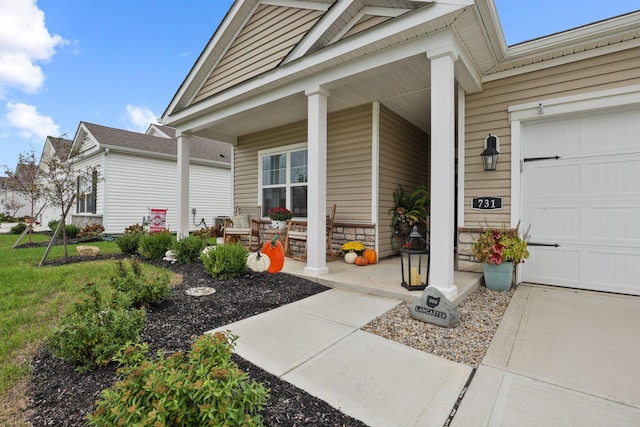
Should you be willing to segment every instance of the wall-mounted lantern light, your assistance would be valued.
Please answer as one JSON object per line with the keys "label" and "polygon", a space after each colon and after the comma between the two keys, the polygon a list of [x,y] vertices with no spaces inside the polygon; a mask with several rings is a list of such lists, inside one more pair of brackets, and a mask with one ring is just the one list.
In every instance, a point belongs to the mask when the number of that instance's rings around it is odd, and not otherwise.
{"label": "wall-mounted lantern light", "polygon": [[499,155],[499,140],[497,136],[489,134],[487,138],[485,138],[484,143],[484,150],[481,154],[483,165],[484,171],[495,171]]}

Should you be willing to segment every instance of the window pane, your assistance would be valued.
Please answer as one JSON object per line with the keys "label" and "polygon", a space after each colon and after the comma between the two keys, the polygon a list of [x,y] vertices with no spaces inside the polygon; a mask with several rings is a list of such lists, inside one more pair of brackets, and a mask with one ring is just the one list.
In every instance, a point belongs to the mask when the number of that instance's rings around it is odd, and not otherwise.
{"label": "window pane", "polygon": [[307,154],[307,150],[301,150],[303,151],[291,152],[291,184],[307,182],[307,167],[308,161]]}
{"label": "window pane", "polygon": [[286,183],[286,154],[276,154],[278,155],[266,156],[263,159],[263,185],[277,185]]}
{"label": "window pane", "polygon": [[266,217],[269,210],[273,207],[281,206],[282,207],[286,207],[286,187],[280,187],[278,188],[269,188],[263,189],[263,210],[262,215]]}
{"label": "window pane", "polygon": [[291,210],[294,217],[300,217],[307,218],[307,186],[296,186],[291,188],[292,204]]}

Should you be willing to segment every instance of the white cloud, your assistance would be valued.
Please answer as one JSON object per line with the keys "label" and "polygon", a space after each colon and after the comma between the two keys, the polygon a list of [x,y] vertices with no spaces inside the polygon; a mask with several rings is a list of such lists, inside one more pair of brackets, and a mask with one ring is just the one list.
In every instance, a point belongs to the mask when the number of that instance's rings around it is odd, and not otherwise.
{"label": "white cloud", "polygon": [[150,124],[154,124],[157,123],[157,117],[149,108],[145,107],[141,107],[128,104],[126,107],[127,113],[127,117],[134,130],[142,132],[146,131]]}
{"label": "white cloud", "polygon": [[17,128],[24,139],[36,139],[43,144],[47,136],[60,136],[60,127],[55,124],[52,118],[38,113],[35,106],[29,105],[22,103],[14,103],[10,102],[6,104],[7,111],[6,118],[10,127]]}
{"label": "white cloud", "polygon": [[36,0],[0,0],[0,94],[4,93],[9,87],[17,87],[26,92],[35,92],[41,88],[45,77],[43,71],[35,62],[51,60],[57,46],[67,43],[60,35],[51,35],[46,27],[44,13],[36,6]]}

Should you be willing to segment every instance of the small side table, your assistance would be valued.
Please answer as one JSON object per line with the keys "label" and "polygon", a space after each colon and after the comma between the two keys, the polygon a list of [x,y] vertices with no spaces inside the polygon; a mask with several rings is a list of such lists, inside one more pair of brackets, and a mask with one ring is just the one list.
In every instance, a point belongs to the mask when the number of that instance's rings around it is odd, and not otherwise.
{"label": "small side table", "polygon": [[287,231],[286,227],[282,229],[274,229],[270,228],[263,231],[265,237],[264,241],[270,241],[277,235],[280,242],[283,246],[284,248]]}

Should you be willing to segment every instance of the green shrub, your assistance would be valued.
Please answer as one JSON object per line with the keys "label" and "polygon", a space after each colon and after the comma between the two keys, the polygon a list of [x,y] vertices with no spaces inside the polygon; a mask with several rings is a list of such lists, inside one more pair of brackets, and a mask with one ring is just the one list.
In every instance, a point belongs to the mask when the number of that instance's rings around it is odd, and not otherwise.
{"label": "green shrub", "polygon": [[212,425],[221,426],[263,426],[260,412],[268,399],[268,391],[262,384],[248,380],[247,374],[238,368],[231,358],[236,337],[222,333],[200,336],[195,340],[189,353],[175,353],[167,357],[160,352],[154,359],[147,358],[148,344],[133,344],[121,350],[116,359],[121,365],[118,371],[123,378],[110,388],[103,391],[95,412],[87,417],[90,425],[101,427],[120,425],[171,425],[194,426]]}
{"label": "green shrub", "polygon": [[175,257],[179,262],[190,263],[198,260],[206,244],[206,240],[202,238],[193,236],[189,236],[178,240],[174,245],[173,249],[175,253]]}
{"label": "green shrub", "polygon": [[115,242],[119,248],[123,253],[130,254],[136,254],[138,251],[140,239],[143,234],[135,233],[131,233],[127,234],[124,234],[116,238]]}
{"label": "green shrub", "polygon": [[148,259],[159,259],[163,258],[167,250],[168,250],[173,246],[174,238],[170,232],[165,231],[163,232],[147,233],[142,235],[139,242],[139,252]]}
{"label": "green shrub", "polygon": [[47,341],[47,346],[54,355],[73,362],[79,365],[78,370],[85,371],[95,367],[107,365],[123,346],[128,342],[137,339],[145,321],[145,313],[144,309],[136,310],[126,310],[122,299],[113,299],[111,303],[106,303],[96,285],[90,284],[84,289],[88,296],[82,302],[75,304],[74,311],[64,317],[59,326],[53,329]]}
{"label": "green shrub", "polygon": [[[81,230],[82,229],[78,226],[74,224],[67,224],[66,223],[65,228],[66,237],[72,239],[76,238]],[[60,237],[62,236],[57,236]]]}
{"label": "green shrub", "polygon": [[11,226],[10,233],[13,234],[22,234],[27,227],[27,226],[25,223],[21,222],[16,225],[12,227]]}
{"label": "green shrub", "polygon": [[58,225],[60,222],[60,220],[52,220],[48,222],[48,226],[51,231],[54,232],[58,226]]}
{"label": "green shrub", "polygon": [[216,246],[200,256],[205,268],[214,278],[223,279],[229,279],[238,277],[245,273],[247,269],[247,260],[248,250],[240,243],[224,244]]}
{"label": "green shrub", "polygon": [[128,262],[118,261],[117,263],[117,270],[115,275],[110,279],[109,283],[112,288],[126,295],[126,300],[130,301],[130,304],[137,307],[147,304],[156,303],[167,297],[170,291],[170,276],[165,272],[159,275],[148,276],[143,273],[139,261],[135,260]]}

